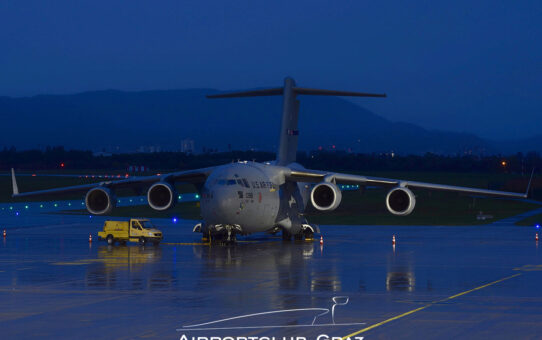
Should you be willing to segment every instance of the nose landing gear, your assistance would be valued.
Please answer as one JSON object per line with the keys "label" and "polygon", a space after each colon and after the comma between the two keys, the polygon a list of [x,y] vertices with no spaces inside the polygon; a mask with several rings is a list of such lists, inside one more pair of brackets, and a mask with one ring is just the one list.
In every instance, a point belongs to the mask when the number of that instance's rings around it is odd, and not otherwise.
{"label": "nose landing gear", "polygon": [[236,236],[238,233],[242,233],[242,227],[237,224],[232,225],[228,224],[209,225],[205,228],[203,228],[201,223],[198,223],[193,229],[194,232],[200,232],[203,234],[202,239],[206,242],[214,242],[224,244],[232,244],[236,242]]}

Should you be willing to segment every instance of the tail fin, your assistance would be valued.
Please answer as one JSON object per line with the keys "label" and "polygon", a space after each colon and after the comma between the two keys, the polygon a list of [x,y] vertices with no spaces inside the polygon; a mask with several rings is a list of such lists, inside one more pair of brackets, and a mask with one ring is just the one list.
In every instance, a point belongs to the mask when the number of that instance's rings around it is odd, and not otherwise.
{"label": "tail fin", "polygon": [[287,165],[296,161],[296,157],[298,142],[298,122],[299,102],[296,98],[296,95],[316,95],[339,96],[372,97],[386,97],[386,94],[377,94],[354,92],[314,89],[296,87],[294,79],[287,77],[284,81],[284,86],[280,88],[275,88],[259,90],[238,92],[224,94],[208,95],[207,98],[222,98],[245,97],[260,96],[283,95],[283,103],[281,127],[279,138],[279,147],[277,153],[277,165]]}

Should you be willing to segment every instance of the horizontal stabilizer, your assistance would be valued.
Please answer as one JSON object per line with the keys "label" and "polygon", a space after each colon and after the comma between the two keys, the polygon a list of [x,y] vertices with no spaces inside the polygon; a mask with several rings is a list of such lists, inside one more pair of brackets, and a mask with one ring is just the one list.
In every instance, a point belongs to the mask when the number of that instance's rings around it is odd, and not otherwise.
{"label": "horizontal stabilizer", "polygon": [[296,87],[293,89],[296,94],[309,95],[318,95],[337,96],[341,96],[364,97],[387,97],[386,94],[377,94],[357,92],[344,91],[328,90],[317,89],[303,88]]}
{"label": "horizontal stabilizer", "polygon": [[278,95],[282,95],[283,91],[282,87],[278,88],[274,88],[258,90],[238,92],[229,93],[212,95],[208,95],[205,97],[210,98],[224,98],[243,97],[266,96]]}
{"label": "horizontal stabilizer", "polygon": [[[335,96],[367,97],[387,97],[387,94],[380,94],[357,92],[329,90],[317,89],[294,87],[293,86],[292,90],[294,94],[303,95],[312,95]],[[206,97],[211,99],[214,98],[223,98],[246,97],[266,96],[281,95],[283,94],[283,88],[282,87],[278,88],[274,88],[258,90],[238,92],[226,93],[222,94],[208,95]]]}

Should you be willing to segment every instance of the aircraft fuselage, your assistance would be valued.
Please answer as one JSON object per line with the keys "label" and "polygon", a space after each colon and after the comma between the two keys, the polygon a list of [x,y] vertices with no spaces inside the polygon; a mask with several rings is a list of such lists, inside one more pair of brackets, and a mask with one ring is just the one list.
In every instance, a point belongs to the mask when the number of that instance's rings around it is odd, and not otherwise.
{"label": "aircraft fuselage", "polygon": [[292,225],[300,224],[302,219],[301,214],[306,206],[310,187],[301,183],[287,183],[281,175],[283,167],[253,162],[240,162],[221,166],[215,169],[205,182],[201,192],[201,212],[205,225],[215,225],[220,224],[239,225],[242,229],[242,233],[246,234],[271,230],[278,226],[287,226],[290,230]]}

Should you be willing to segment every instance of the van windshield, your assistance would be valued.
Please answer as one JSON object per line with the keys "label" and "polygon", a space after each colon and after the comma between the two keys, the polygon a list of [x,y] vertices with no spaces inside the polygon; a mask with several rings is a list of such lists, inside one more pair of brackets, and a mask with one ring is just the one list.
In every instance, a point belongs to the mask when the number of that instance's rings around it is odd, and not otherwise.
{"label": "van windshield", "polygon": [[146,229],[151,229],[155,228],[153,224],[149,221],[139,221],[142,227]]}

